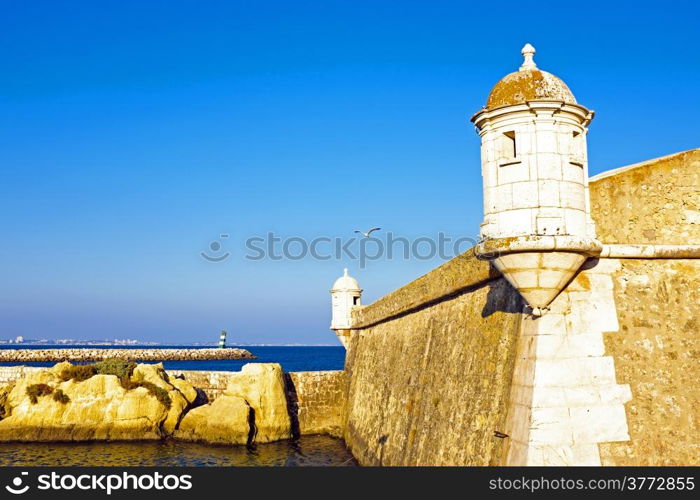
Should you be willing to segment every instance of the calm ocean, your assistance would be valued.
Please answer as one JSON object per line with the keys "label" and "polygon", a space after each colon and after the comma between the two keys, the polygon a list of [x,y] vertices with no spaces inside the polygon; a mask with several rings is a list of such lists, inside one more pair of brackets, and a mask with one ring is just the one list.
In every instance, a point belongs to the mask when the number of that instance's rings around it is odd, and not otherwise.
{"label": "calm ocean", "polygon": [[[307,371],[342,370],[344,366],[345,350],[342,346],[240,346],[255,355],[258,359],[252,360],[177,361],[164,362],[164,369],[227,371],[239,371],[244,364],[251,362],[271,362],[280,363],[284,371]],[[1,345],[0,349],[40,349],[63,348],[154,348],[176,348],[180,347],[195,348],[202,346],[167,346],[163,345],[155,346],[116,346],[44,345],[27,345],[16,344],[12,345]],[[0,363],[0,366],[24,365],[31,366],[54,366],[54,362],[26,362],[24,363]]]}

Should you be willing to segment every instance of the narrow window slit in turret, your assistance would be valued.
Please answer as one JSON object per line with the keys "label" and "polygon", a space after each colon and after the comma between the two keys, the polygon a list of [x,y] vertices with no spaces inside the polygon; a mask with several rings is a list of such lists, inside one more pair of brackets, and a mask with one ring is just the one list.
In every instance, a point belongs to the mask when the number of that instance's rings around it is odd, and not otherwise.
{"label": "narrow window slit in turret", "polygon": [[501,138],[500,151],[501,160],[500,163],[501,166],[508,165],[519,162],[517,155],[516,139],[514,131],[507,131],[509,132],[504,132]]}

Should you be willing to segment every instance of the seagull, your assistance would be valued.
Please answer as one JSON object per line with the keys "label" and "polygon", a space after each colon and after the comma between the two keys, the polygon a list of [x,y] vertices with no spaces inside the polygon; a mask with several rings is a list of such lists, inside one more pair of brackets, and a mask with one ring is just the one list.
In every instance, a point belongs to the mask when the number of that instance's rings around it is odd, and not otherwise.
{"label": "seagull", "polygon": [[362,234],[365,238],[369,238],[372,232],[377,231],[381,229],[380,227],[376,227],[367,231],[366,233],[360,230],[356,230],[353,232]]}

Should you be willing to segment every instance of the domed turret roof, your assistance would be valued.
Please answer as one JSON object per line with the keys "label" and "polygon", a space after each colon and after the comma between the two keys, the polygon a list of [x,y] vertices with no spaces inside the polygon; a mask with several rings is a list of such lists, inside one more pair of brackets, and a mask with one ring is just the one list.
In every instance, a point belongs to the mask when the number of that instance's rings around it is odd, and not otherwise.
{"label": "domed turret roof", "polygon": [[524,57],[524,61],[517,72],[510,73],[499,81],[492,89],[487,101],[486,108],[491,109],[502,106],[520,104],[534,100],[557,100],[576,105],[576,99],[568,87],[561,79],[550,73],[538,69],[533,59],[536,49],[531,45],[526,43],[521,52]]}
{"label": "domed turret roof", "polygon": [[343,276],[342,276],[336,280],[332,288],[333,291],[357,291],[361,290],[359,284],[355,278],[349,276],[347,267],[346,269],[345,267]]}

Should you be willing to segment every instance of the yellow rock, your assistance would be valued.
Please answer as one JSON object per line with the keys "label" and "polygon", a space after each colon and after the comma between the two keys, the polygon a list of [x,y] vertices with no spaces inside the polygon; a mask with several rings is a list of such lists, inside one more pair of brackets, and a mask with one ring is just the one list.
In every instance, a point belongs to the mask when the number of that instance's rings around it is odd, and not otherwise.
{"label": "yellow rock", "polygon": [[241,372],[232,376],[225,392],[211,404],[198,407],[189,411],[182,420],[174,434],[175,438],[194,441],[202,441],[212,443],[245,444],[250,441],[261,443],[291,438],[291,423],[287,406],[283,373],[280,364],[270,364],[256,363],[244,365]]}
{"label": "yellow rock", "polygon": [[134,369],[131,378],[134,382],[149,382],[157,386],[166,390],[172,390],[171,384],[167,381],[168,377],[161,362],[156,364],[138,364]]}
{"label": "yellow rock", "polygon": [[[134,370],[139,373],[138,381],[147,381],[168,391],[172,402],[170,410],[145,388],[141,387],[127,391],[121,385],[118,378],[113,375],[96,375],[82,382],[72,380],[64,382],[58,376],[69,363],[60,363],[52,368],[29,374],[16,382],[7,395],[6,404],[11,414],[0,420],[0,441],[73,441],[96,440],[137,440],[160,439],[164,433],[172,432],[184,410],[189,404],[180,391],[166,381],[161,367],[150,365],[140,365]],[[65,403],[55,401],[52,394],[38,397],[37,403],[33,405],[27,394],[27,387],[36,384],[48,384],[55,392],[60,389],[70,400]]]}
{"label": "yellow rock", "polygon": [[231,377],[224,393],[225,396],[236,396],[244,399],[253,410],[254,436],[254,442],[263,443],[291,438],[291,419],[288,411],[284,379],[281,365],[274,363],[250,363],[243,366],[241,372]]}
{"label": "yellow rock", "polygon": [[170,384],[171,384],[180,391],[185,398],[190,404],[194,403],[198,395],[196,390],[188,380],[172,377],[169,380]]}
{"label": "yellow rock", "polygon": [[222,395],[212,403],[192,409],[184,417],[174,434],[175,438],[191,441],[201,441],[210,443],[231,444],[247,444],[250,432],[249,418],[250,414],[250,408],[244,399],[239,397]]}
{"label": "yellow rock", "polygon": [[58,376],[67,368],[71,367],[73,365],[69,362],[65,361],[58,363],[52,367],[47,370]]}
{"label": "yellow rock", "polygon": [[171,401],[171,406],[163,423],[163,430],[168,434],[172,434],[179,421],[181,416],[189,405],[189,401],[185,397],[182,392],[169,382],[169,378],[164,369],[161,362],[156,364],[138,364],[134,369],[131,378],[134,382],[147,382],[152,384],[167,391]]}

